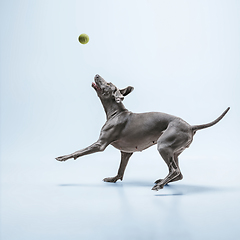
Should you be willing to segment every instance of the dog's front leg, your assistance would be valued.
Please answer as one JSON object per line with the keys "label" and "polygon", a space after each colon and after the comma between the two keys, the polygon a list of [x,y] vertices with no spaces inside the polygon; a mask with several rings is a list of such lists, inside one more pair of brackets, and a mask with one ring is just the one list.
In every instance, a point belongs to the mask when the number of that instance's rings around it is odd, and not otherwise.
{"label": "dog's front leg", "polygon": [[80,157],[89,154],[93,153],[98,152],[104,151],[108,144],[103,142],[99,140],[90,146],[81,150],[75,152],[71,154],[62,156],[56,158],[56,160],[61,161],[65,161],[69,159],[74,158],[75,161],[78,157]]}
{"label": "dog's front leg", "polygon": [[105,178],[102,180],[105,182],[114,182],[114,183],[118,180],[120,179],[122,181],[124,173],[126,167],[130,157],[131,157],[133,153],[129,153],[123,152],[121,150],[121,161],[117,175],[115,177],[111,177]]}

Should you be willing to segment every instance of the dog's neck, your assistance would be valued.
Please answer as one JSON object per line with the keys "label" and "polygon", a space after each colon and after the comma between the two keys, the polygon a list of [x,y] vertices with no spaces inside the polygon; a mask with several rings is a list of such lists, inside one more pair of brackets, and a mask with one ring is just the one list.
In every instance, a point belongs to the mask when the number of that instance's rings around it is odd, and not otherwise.
{"label": "dog's neck", "polygon": [[111,99],[100,99],[104,108],[106,115],[108,121],[112,116],[113,116],[121,112],[126,111],[127,111],[127,110],[123,104],[122,102],[118,103],[115,100]]}

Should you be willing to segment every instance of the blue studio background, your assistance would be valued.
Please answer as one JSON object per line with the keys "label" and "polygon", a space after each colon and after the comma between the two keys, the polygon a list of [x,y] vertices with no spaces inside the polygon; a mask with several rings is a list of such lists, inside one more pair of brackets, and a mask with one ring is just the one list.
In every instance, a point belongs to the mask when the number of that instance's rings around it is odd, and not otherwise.
{"label": "blue studio background", "polygon": [[[232,240],[239,239],[240,201],[239,153],[240,91],[240,2],[233,0],[205,0],[201,1],[179,0],[90,0],[86,1],[60,0],[0,0],[0,29],[1,131],[1,170],[0,223],[2,240],[23,240],[132,239],[171,239],[198,240],[207,239]],[[202,124],[214,120],[230,105],[230,110],[223,120],[213,127],[196,133],[192,144],[180,157],[180,167],[184,176],[182,181],[173,183],[157,192],[151,190],[155,180],[166,176],[168,171],[155,146],[132,156],[126,170],[124,180],[115,184],[103,183],[102,178],[116,175],[120,159],[120,152],[110,146],[104,152],[82,157],[76,161],[56,162],[55,157],[73,152],[89,145],[98,139],[100,130],[105,121],[105,113],[91,85],[96,73],[121,88],[131,85],[136,89],[124,99],[125,106],[133,112],[160,111],[179,116],[191,124]],[[82,33],[87,33],[91,40],[84,46],[78,42],[78,36]]]}

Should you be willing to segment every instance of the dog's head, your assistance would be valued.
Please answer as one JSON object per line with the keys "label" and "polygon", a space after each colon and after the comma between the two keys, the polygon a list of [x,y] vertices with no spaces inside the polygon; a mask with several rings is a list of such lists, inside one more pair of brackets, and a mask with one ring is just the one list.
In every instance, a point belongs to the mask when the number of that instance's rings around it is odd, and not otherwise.
{"label": "dog's head", "polygon": [[102,77],[97,74],[94,78],[95,84],[93,81],[92,86],[96,91],[100,99],[112,99],[119,103],[124,100],[124,96],[128,95],[129,93],[133,91],[134,88],[130,86],[124,89],[118,89],[114,84],[106,82]]}

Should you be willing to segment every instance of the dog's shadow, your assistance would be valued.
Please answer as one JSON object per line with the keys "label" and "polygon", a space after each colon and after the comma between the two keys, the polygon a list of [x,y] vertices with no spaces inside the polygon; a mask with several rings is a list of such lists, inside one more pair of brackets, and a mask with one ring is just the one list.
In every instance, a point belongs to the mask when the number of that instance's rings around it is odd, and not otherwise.
{"label": "dog's shadow", "polygon": [[[231,189],[223,187],[209,186],[193,185],[181,184],[176,184],[172,183],[164,186],[164,189],[162,189],[157,192],[156,192],[155,196],[175,196],[192,195],[206,193],[214,193],[226,191],[232,190]],[[107,183],[97,185],[95,184],[60,184],[57,186],[64,187],[109,187],[120,188],[137,187],[150,188],[150,190],[153,186],[153,182],[149,182],[126,181],[128,182]]]}
{"label": "dog's shadow", "polygon": [[[165,185],[163,189],[161,189],[157,192],[156,192],[155,196],[177,196],[198,194],[207,193],[215,193],[225,191],[229,191],[230,189],[228,188],[212,186],[211,186],[192,185],[171,183],[166,185]],[[154,185],[150,182],[127,182],[123,183],[119,183],[118,186],[129,187],[147,187],[152,188],[153,186]],[[115,185],[110,185],[113,186]]]}
{"label": "dog's shadow", "polygon": [[229,188],[210,186],[192,185],[191,185],[179,184],[171,184],[164,186],[165,190],[166,188],[168,192],[170,191],[170,193],[162,193],[160,189],[157,194],[154,195],[157,196],[174,196],[191,195],[209,193],[216,193],[230,190]]}
{"label": "dog's shadow", "polygon": [[120,181],[115,183],[101,182],[104,184],[93,184],[89,183],[77,184],[58,184],[59,187],[112,187],[116,188],[133,187],[152,187],[153,185],[153,183],[145,182],[135,182],[137,181],[121,182]]}

